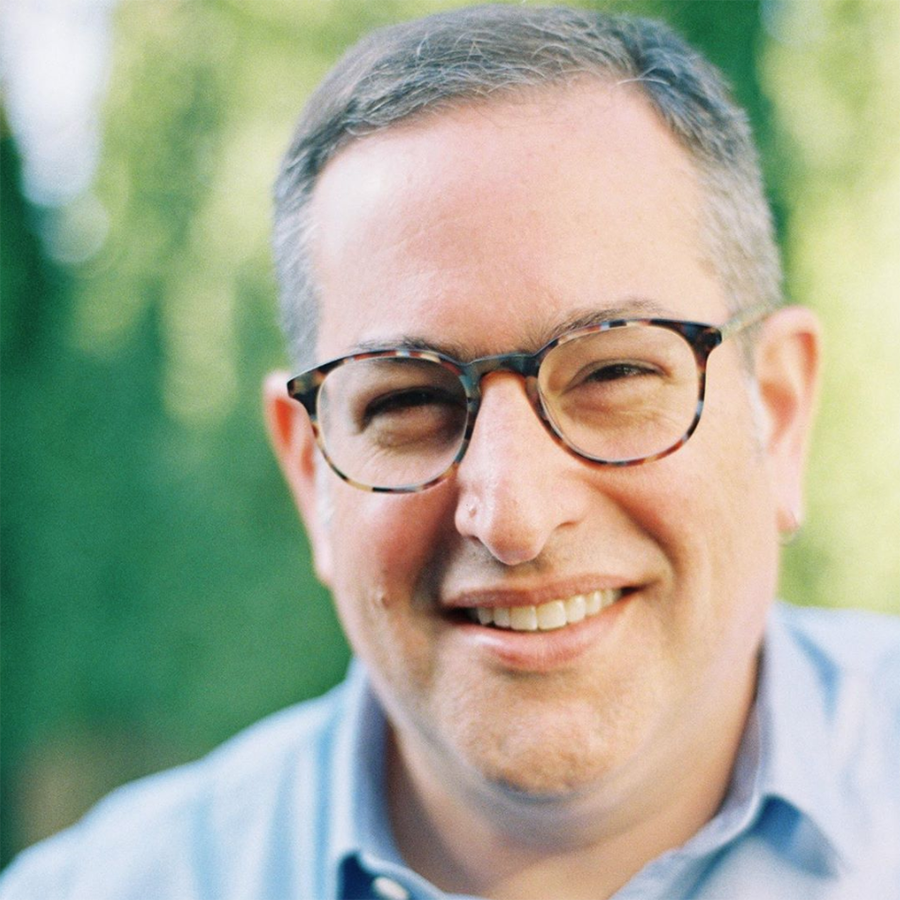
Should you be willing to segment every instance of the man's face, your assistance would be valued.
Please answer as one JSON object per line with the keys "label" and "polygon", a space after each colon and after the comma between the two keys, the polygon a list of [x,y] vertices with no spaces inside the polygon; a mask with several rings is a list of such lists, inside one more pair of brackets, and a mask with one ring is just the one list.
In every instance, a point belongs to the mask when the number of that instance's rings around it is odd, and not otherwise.
{"label": "man's face", "polygon": [[[759,638],[776,579],[776,499],[739,346],[729,341],[711,355],[704,418],[690,443],[668,458],[633,468],[604,468],[573,457],[550,438],[529,405],[521,378],[508,374],[488,375],[472,443],[456,474],[435,488],[409,495],[366,493],[343,483],[329,472],[308,490],[327,491],[328,523],[308,518],[320,574],[329,584],[353,649],[365,661],[407,759],[455,778],[483,779],[531,794],[560,796],[602,785],[626,789],[655,767],[687,765],[713,722],[731,722],[738,733],[751,696]],[[719,324],[728,318],[726,291],[703,253],[698,183],[688,158],[638,95],[628,88],[589,84],[563,91],[554,89],[515,101],[464,107],[361,139],[340,152],[325,170],[314,195],[315,261],[321,300],[318,360],[411,339],[463,358],[537,349],[572,319],[595,311],[598,318],[649,314]],[[468,607],[532,607],[599,590],[622,597],[600,614],[555,631],[525,633],[472,623],[463,611]]]}

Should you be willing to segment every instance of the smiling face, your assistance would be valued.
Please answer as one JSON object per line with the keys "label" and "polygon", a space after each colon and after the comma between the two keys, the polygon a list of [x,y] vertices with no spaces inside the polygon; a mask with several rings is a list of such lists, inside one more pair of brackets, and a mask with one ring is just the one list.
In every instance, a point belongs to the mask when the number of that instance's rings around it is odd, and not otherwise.
{"label": "smiling face", "polygon": [[[412,770],[464,785],[499,787],[501,793],[549,796],[626,796],[664,769],[689,768],[712,742],[732,755],[752,696],[759,639],[776,582],[778,517],[786,496],[769,448],[771,392],[762,388],[762,411],[754,408],[739,346],[730,340],[711,355],[704,417],[689,443],[670,457],[636,468],[606,468],[576,458],[552,440],[535,415],[519,376],[492,374],[483,381],[483,402],[467,454],[453,476],[423,493],[370,494],[343,483],[328,470],[314,478],[309,427],[298,409],[280,453],[311,533],[319,574],[332,590],[342,622],[395,727],[401,756]],[[314,194],[315,260],[321,308],[317,360],[410,341],[464,359],[509,352],[533,352],[575,320],[649,314],[720,324],[728,318],[727,294],[705,257],[700,237],[701,200],[694,171],[685,154],[634,90],[593,83],[449,111],[358,140],[330,161]],[[544,615],[549,631],[515,631]],[[324,490],[329,510],[327,522],[318,515]],[[577,622],[559,627],[566,609]],[[581,619],[581,607],[603,607]]]}

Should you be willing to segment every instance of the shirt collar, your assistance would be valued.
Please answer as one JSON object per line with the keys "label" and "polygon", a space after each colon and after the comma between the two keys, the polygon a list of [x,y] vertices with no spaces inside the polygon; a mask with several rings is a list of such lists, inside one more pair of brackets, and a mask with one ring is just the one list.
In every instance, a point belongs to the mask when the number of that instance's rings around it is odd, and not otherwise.
{"label": "shirt collar", "polygon": [[332,752],[330,828],[327,877],[329,881],[326,896],[340,898],[343,878],[352,882],[344,887],[355,896],[371,893],[370,883],[378,877],[406,886],[408,895],[425,898],[437,896],[428,882],[407,868],[394,842],[387,801],[386,770],[387,723],[383,711],[373,694],[363,665],[355,658],[351,663],[346,681],[344,715],[336,731]]}
{"label": "shirt collar", "polygon": [[330,849],[330,859],[336,866],[349,854],[362,852],[396,862],[400,859],[387,824],[389,820],[386,798],[385,773],[386,721],[379,705],[373,696],[362,664],[354,659],[351,663],[346,682],[344,715],[337,729],[332,754],[332,795]]}
{"label": "shirt collar", "polygon": [[756,706],[761,747],[758,783],[762,798],[780,799],[806,818],[818,835],[822,861],[828,868],[842,868],[851,851],[853,836],[845,825],[853,820],[837,788],[840,781],[839,767],[835,752],[835,727],[829,706],[829,674],[815,655],[806,651],[802,636],[794,633],[785,607],[776,603],[770,618],[762,657]]}

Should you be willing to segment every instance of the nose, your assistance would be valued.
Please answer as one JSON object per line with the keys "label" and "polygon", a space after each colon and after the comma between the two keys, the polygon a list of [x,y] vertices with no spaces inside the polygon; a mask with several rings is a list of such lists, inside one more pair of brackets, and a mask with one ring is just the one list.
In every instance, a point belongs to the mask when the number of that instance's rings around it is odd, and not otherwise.
{"label": "nose", "polygon": [[482,382],[482,401],[470,443],[456,474],[458,494],[455,521],[458,532],[481,543],[496,560],[509,567],[537,560],[559,530],[578,521],[583,512],[585,486],[575,475],[575,470],[584,465],[553,440],[537,417],[528,399],[522,378],[506,373],[487,375]]}

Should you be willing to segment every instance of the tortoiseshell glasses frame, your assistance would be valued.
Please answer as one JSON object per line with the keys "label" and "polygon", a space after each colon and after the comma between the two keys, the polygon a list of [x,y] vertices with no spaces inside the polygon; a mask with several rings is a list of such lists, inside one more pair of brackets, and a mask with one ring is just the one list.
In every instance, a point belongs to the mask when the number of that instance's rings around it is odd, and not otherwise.
{"label": "tortoiseshell glasses frame", "polygon": [[[391,493],[407,493],[423,491],[447,479],[462,460],[471,439],[482,398],[481,381],[488,374],[508,371],[525,379],[526,393],[537,416],[553,439],[573,455],[597,465],[623,467],[643,465],[668,456],[684,445],[696,431],[704,406],[708,356],[722,342],[759,322],[774,310],[768,303],[741,310],[721,326],[663,318],[625,318],[608,320],[564,333],[532,354],[514,353],[483,357],[466,363],[431,350],[395,348],[360,352],[328,361],[290,379],[287,384],[288,394],[306,408],[319,448],[329,465],[341,479],[362,490]],[[543,395],[538,377],[542,363],[555,348],[590,335],[648,326],[679,335],[690,346],[696,366],[696,401],[690,421],[677,438],[654,452],[621,459],[594,456],[577,447],[558,425]],[[411,359],[436,364],[457,378],[465,397],[465,419],[453,446],[440,470],[427,478],[404,484],[369,484],[341,468],[334,460],[320,420],[320,392],[330,373],[363,360]]]}

